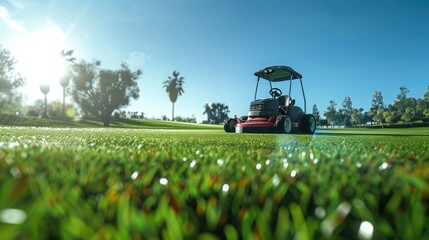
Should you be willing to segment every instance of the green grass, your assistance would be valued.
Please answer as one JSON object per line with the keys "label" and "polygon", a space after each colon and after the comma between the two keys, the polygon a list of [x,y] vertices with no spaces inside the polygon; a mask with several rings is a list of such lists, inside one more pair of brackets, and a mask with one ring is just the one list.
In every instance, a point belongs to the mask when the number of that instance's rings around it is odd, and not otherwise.
{"label": "green grass", "polygon": [[351,128],[329,129],[318,129],[317,133],[321,134],[334,135],[356,136],[357,135],[367,135],[390,136],[429,136],[429,127],[425,127],[391,128],[367,128],[361,127],[363,128]]}
{"label": "green grass", "polygon": [[[319,130],[315,136],[307,135],[228,134],[220,130],[172,130],[101,128],[56,128],[0,127],[0,239],[45,239],[50,238],[81,239],[215,239],[219,238],[236,239],[370,239],[429,239],[429,143],[429,132],[427,128],[401,130],[397,129],[357,129]],[[14,224],[6,222],[13,217],[18,217]]]}
{"label": "green grass", "polygon": [[[18,115],[12,115],[0,114],[0,126],[20,126],[43,127],[51,127],[80,128],[84,127],[99,128],[104,128],[102,123],[96,118],[92,118],[89,120],[82,119],[76,120],[69,119],[65,120],[51,119]],[[198,124],[194,123],[176,122],[156,120],[124,118],[116,119],[112,118],[112,121],[109,127],[116,128],[129,128],[152,129],[177,129],[210,130],[218,130],[224,126],[218,125]]]}

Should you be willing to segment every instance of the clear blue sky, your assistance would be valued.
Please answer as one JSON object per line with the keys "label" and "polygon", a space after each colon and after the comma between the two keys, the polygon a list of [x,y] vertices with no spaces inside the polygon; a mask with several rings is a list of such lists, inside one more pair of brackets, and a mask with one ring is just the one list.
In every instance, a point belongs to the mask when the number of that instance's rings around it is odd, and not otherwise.
{"label": "clear blue sky", "polygon": [[[290,1],[210,0],[145,0],[141,1],[123,0],[28,1],[18,0],[0,0],[0,44],[21,56],[28,54],[18,52],[32,44],[22,40],[38,34],[42,40],[46,34],[60,44],[54,48],[74,49],[76,57],[88,60],[99,59],[105,68],[118,69],[121,62],[127,61],[133,69],[143,69],[143,75],[139,82],[141,92],[139,100],[132,102],[127,110],[143,111],[150,117],[171,116],[171,103],[161,84],[175,69],[185,77],[185,94],[176,101],[176,115],[187,116],[195,115],[199,121],[203,120],[203,105],[207,102],[223,102],[230,107],[231,115],[246,115],[249,103],[253,98],[256,79],[252,73],[269,65],[289,65],[302,74],[307,98],[307,112],[316,103],[322,115],[330,100],[335,100],[339,108],[345,96],[350,96],[354,107],[369,108],[374,91],[381,90],[385,103],[391,103],[404,85],[410,90],[409,96],[420,98],[429,86],[429,1],[363,0]],[[33,92],[25,94],[27,101],[44,97],[34,87],[39,80],[34,75],[26,77]],[[292,95],[299,105],[302,98],[298,89],[293,89]],[[267,85],[263,87],[258,97],[268,97]],[[58,90],[52,90],[51,100],[61,98]]]}

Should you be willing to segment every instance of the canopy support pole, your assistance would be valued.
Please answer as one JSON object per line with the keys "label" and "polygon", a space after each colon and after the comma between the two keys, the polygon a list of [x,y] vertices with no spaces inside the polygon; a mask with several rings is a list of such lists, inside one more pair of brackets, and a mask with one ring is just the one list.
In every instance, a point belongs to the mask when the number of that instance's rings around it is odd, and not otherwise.
{"label": "canopy support pole", "polygon": [[260,77],[258,77],[257,80],[256,88],[255,91],[254,100],[256,100],[257,93],[259,81],[260,79]]}
{"label": "canopy support pole", "polygon": [[290,84],[289,86],[288,97],[286,100],[288,101],[286,104],[286,108],[285,110],[287,115],[288,108],[290,103],[291,95],[290,97],[292,84],[293,76],[294,75],[291,75]]}
{"label": "canopy support pole", "polygon": [[300,79],[301,87],[303,95],[304,103],[304,113],[306,113],[306,100],[305,96],[304,89],[301,77]]}

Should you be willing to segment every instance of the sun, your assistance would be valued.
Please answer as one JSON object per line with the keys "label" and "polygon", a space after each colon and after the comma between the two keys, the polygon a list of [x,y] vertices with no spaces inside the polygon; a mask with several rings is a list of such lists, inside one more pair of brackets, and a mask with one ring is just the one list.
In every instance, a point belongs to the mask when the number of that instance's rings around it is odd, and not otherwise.
{"label": "sun", "polygon": [[66,64],[60,53],[64,48],[64,35],[61,29],[55,27],[51,27],[36,32],[30,33],[20,39],[12,50],[15,58],[17,59],[16,69],[20,74],[26,78],[26,85],[23,91],[24,96],[29,102],[42,97],[39,88],[41,84],[48,84],[50,88],[49,94],[52,98],[62,92],[59,80],[64,73]]}

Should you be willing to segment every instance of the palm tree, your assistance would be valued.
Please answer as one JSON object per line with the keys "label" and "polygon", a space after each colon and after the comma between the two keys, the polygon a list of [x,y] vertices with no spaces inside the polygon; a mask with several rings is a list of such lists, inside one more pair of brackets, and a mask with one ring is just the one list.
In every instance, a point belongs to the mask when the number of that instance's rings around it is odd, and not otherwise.
{"label": "palm tree", "polygon": [[203,115],[206,114],[207,114],[207,123],[210,123],[210,119],[212,119],[212,111],[211,104],[207,103],[205,103],[204,107],[203,105],[204,109]]}
{"label": "palm tree", "polygon": [[61,56],[64,60],[67,67],[65,74],[59,79],[60,83],[63,88],[63,106],[62,111],[64,119],[65,117],[65,101],[66,89],[68,86],[72,77],[72,73],[70,68],[76,59],[77,58],[72,57],[73,51],[74,50],[70,50],[66,51],[62,50],[60,54],[61,54]]}
{"label": "palm tree", "polygon": [[179,72],[175,71],[173,71],[172,76],[168,76],[168,79],[163,82],[163,86],[168,94],[170,99],[172,103],[172,121],[174,121],[174,104],[179,96],[181,96],[184,91],[183,87],[184,81],[184,77],[179,77]]}

